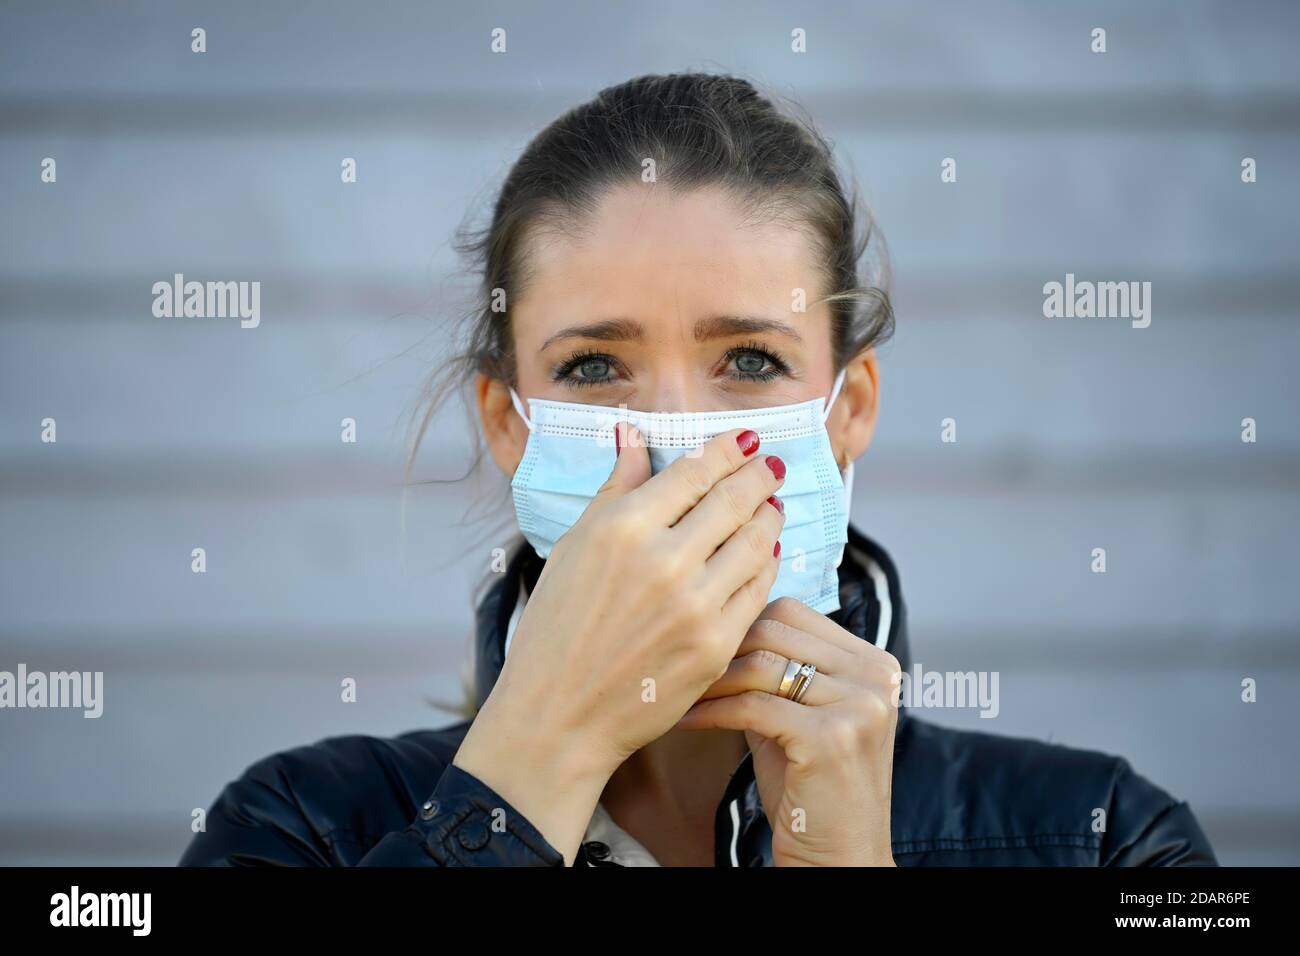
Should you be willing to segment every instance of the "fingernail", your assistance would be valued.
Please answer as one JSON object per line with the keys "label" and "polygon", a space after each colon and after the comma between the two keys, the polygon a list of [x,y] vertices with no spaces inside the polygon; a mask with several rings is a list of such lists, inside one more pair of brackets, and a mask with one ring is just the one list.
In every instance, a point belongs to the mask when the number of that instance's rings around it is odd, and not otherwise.
{"label": "fingernail", "polygon": [[786,467],[783,461],[779,457],[772,455],[766,456],[766,463],[769,468],[777,479],[780,480],[784,478],[786,473]]}
{"label": "fingernail", "polygon": [[779,557],[781,550],[781,545],[779,539],[775,544],[773,554],[774,557]]}
{"label": "fingernail", "polygon": [[779,498],[774,495],[768,498],[767,502],[777,509],[779,512],[784,513],[784,508],[783,504]]}
{"label": "fingernail", "polygon": [[743,455],[748,456],[753,454],[759,446],[759,437],[755,431],[751,430],[746,430],[737,435],[736,440]]}
{"label": "fingernail", "polygon": [[620,434],[621,424],[616,424],[614,430],[614,434],[616,446],[616,456],[617,458],[621,451],[621,445]]}

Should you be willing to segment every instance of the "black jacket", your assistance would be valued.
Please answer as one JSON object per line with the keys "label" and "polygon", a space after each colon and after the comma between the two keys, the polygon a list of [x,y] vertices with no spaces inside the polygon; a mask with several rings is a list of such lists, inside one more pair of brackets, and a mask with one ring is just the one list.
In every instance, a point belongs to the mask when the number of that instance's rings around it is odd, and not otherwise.
{"label": "black jacket", "polygon": [[[564,858],[526,819],[488,786],[451,762],[470,724],[465,721],[440,729],[415,731],[385,739],[356,735],[329,738],[263,758],[223,789],[209,812],[205,832],[197,834],[181,858],[180,865],[443,866],[563,866]],[[893,854],[898,865],[1048,865],[1057,866],[1216,865],[1212,849],[1188,806],[1138,774],[1120,757],[1031,740],[939,727],[901,708],[896,732],[891,826]],[[852,527],[840,572],[842,608],[830,617],[855,635],[886,647],[908,672],[910,663],[904,608],[895,567],[883,549]],[[733,773],[715,816],[715,866],[771,866],[771,832],[761,804],[749,754]],[[507,629],[519,601],[521,579],[531,591],[543,563],[530,546],[524,545],[477,609],[476,695],[481,706],[502,667]],[[604,844],[583,843],[575,865],[614,865]]]}

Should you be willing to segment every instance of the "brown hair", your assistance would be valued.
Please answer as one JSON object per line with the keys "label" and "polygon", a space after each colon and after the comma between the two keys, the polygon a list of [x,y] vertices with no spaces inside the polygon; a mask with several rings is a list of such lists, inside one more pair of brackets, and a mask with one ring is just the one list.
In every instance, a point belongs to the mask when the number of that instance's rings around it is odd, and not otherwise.
{"label": "brown hair", "polygon": [[[642,76],[602,90],[594,99],[558,117],[530,142],[508,173],[485,229],[460,228],[455,246],[479,277],[479,298],[469,316],[464,348],[431,376],[422,397],[423,413],[414,415],[407,464],[408,478],[433,416],[452,389],[468,386],[479,371],[512,385],[516,382],[510,302],[516,301],[528,279],[528,245],[547,229],[574,231],[612,185],[641,180],[644,160],[654,159],[656,179],[664,188],[684,190],[720,185],[741,200],[748,213],[777,217],[809,232],[819,249],[828,293],[819,300],[830,305],[835,371],[893,334],[893,313],[889,298],[887,254],[857,191],[845,193],[830,145],[792,103],[783,111],[745,80],[733,76],[691,73]],[[476,465],[483,452],[478,428],[473,426]]]}

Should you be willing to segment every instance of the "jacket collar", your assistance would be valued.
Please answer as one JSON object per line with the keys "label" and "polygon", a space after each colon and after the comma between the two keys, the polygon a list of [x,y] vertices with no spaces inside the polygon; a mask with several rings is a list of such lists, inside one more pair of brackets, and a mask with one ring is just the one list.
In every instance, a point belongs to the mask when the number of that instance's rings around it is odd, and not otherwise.
{"label": "jacket collar", "polygon": [[[838,569],[841,608],[827,616],[854,635],[892,653],[906,673],[911,664],[905,610],[896,568],[885,550],[850,524],[843,561]],[[476,609],[475,704],[482,708],[503,666],[505,654],[528,595],[536,584],[545,562],[527,542],[520,542],[501,577],[492,583]],[[734,771],[717,810],[715,821],[715,866],[771,866],[770,830],[761,806],[750,753],[746,755]],[[899,710],[900,724],[906,712]]]}

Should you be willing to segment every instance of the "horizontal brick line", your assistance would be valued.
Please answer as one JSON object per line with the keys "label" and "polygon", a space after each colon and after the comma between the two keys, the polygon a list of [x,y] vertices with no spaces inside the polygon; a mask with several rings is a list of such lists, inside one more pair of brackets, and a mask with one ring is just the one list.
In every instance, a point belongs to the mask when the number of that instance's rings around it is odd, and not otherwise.
{"label": "horizontal brick line", "polygon": [[[1070,454],[1047,447],[1009,446],[998,439],[985,444],[970,436],[940,450],[938,421],[933,423],[934,453],[916,453],[915,446],[889,448],[889,437],[859,462],[856,489],[861,499],[920,495],[1097,499],[1121,496],[1168,499],[1183,495],[1205,495],[1218,499],[1266,492],[1290,496],[1300,492],[1300,453],[1240,443],[1236,422],[1221,422],[1222,443],[1181,448],[1109,447],[1103,452]],[[75,414],[59,414],[60,438],[56,446],[39,445],[38,421],[32,425],[32,449],[0,445],[0,492],[12,497],[110,499],[114,498],[268,500],[340,497],[372,497],[397,502],[402,494],[403,466],[394,442],[375,439],[372,452],[338,443],[336,419],[322,422],[318,445],[271,453],[263,445],[225,446],[208,452],[200,448],[132,447],[77,449]],[[474,502],[473,519],[497,514],[511,503],[504,477],[488,461],[467,477],[468,453],[454,450],[449,464],[434,472],[425,464],[415,469],[415,484],[407,491],[407,505],[425,512],[436,502]],[[458,450],[465,425],[455,422]],[[391,421],[381,423],[386,435]]]}
{"label": "horizontal brick line", "polygon": [[[229,137],[232,131],[247,130],[265,136],[295,136],[314,129],[337,138],[351,131],[389,130],[449,141],[490,129],[513,137],[591,97],[590,89],[538,91],[523,85],[518,90],[418,91],[265,90],[255,93],[180,92],[171,94],[70,92],[0,98],[0,127],[6,137],[35,132],[94,136],[98,140],[109,134]],[[1154,91],[1136,86],[1130,90],[1031,92],[1020,90],[930,90],[802,89],[795,96],[820,126],[832,128],[841,139],[846,130],[963,131],[984,135],[993,130],[1045,130],[1072,135],[1122,129],[1129,133],[1163,134],[1171,130],[1244,130],[1295,133],[1300,123],[1300,97],[1289,91],[1263,89],[1229,94],[1195,91]]]}
{"label": "horizontal brick line", "polygon": [[[82,321],[113,327],[136,323],[239,323],[236,318],[158,318],[152,315],[152,288],[155,282],[171,282],[175,271],[183,272],[187,281],[259,281],[261,322],[319,322],[322,318],[343,317],[361,327],[398,318],[437,323],[461,318],[473,302],[473,290],[451,259],[439,259],[423,275],[382,275],[365,269],[343,276],[331,265],[316,273],[286,272],[251,263],[222,262],[200,269],[191,261],[144,274],[100,276],[73,273],[32,278],[0,274],[0,324],[33,320]],[[1082,260],[1033,270],[910,270],[894,280],[892,291],[899,322],[1002,313],[1022,320],[1027,327],[1044,327],[1042,286],[1072,271],[1079,281],[1151,281],[1153,298],[1159,302],[1152,326],[1175,320],[1196,319],[1223,323],[1228,313],[1234,322],[1246,317],[1292,319],[1300,293],[1300,268],[1234,270],[1231,262],[1216,264],[1213,276],[1149,268],[1139,261],[1095,263]],[[1126,319],[1050,319],[1059,327],[1130,325]]]}
{"label": "horizontal brick line", "polygon": [[[449,605],[465,610],[465,623],[431,617],[427,625],[383,625],[356,630],[339,632],[334,625],[234,625],[224,629],[209,622],[165,628],[152,624],[134,628],[106,627],[75,629],[65,626],[33,627],[7,625],[0,632],[0,669],[12,670],[21,660],[30,671],[101,670],[123,676],[182,673],[190,675],[275,675],[280,679],[333,675],[351,670],[370,675],[390,675],[458,685],[471,598],[469,587],[447,598]],[[965,631],[927,625],[923,620],[912,623],[911,660],[931,670],[998,670],[1004,674],[1051,675],[1079,669],[1103,672],[1138,669],[1174,673],[1223,670],[1246,675],[1248,668],[1293,671],[1300,669],[1300,645],[1294,628],[1252,629],[1248,626],[1224,632],[1153,628],[1128,631],[1101,624],[1095,631],[1072,623],[1028,629],[1020,625],[994,631],[977,626]]]}

